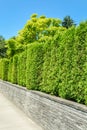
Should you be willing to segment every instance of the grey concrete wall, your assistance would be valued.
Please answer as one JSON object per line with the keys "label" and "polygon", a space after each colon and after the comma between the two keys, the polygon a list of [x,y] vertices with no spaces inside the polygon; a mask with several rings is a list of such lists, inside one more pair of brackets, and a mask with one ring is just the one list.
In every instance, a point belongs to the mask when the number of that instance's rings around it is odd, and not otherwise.
{"label": "grey concrete wall", "polygon": [[84,105],[79,104],[74,102],[69,101],[56,97],[45,94],[40,92],[34,91],[29,91],[24,88],[17,85],[14,85],[10,83],[0,80],[0,92],[1,92],[11,100],[27,114],[27,116],[28,116],[43,128],[43,130],[87,130],[87,107]]}

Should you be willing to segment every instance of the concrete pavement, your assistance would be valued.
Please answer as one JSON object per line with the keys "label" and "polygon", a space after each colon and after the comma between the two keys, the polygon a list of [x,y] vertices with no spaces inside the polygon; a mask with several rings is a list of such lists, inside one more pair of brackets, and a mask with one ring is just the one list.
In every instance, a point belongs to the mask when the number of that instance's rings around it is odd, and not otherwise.
{"label": "concrete pavement", "polygon": [[0,93],[0,130],[42,130],[42,128],[40,127],[30,119],[18,108],[5,97]]}

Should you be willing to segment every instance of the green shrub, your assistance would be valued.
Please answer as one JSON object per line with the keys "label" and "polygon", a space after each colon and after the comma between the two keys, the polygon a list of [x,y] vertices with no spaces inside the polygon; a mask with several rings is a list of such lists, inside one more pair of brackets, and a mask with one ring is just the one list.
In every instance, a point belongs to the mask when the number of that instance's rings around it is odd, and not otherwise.
{"label": "green shrub", "polygon": [[54,41],[56,42],[52,41],[48,41],[48,42],[44,44],[44,53],[45,51],[44,56],[44,61],[43,65],[42,80],[41,87],[41,91],[52,94],[58,95],[58,84],[57,80],[58,70],[57,72],[58,68],[57,69],[58,65],[57,67],[58,63],[58,53],[59,41]]}
{"label": "green shrub", "polygon": [[[86,27],[87,29],[86,23],[83,23],[83,25],[82,24],[78,27],[77,28],[73,27],[67,30],[64,34],[60,36],[59,41],[57,38],[57,42],[55,39],[50,42],[44,44],[44,52],[45,50],[44,59],[42,76],[42,84],[41,91],[59,96],[63,98],[64,98],[78,102],[83,103],[87,102],[87,80],[87,40],[87,33],[86,35],[87,30]],[[84,26],[83,31],[81,26]],[[81,28],[81,32],[80,30]]]}
{"label": "green shrub", "polygon": [[18,56],[18,84],[22,86],[26,86],[26,58],[27,56],[26,51],[24,52]]}
{"label": "green shrub", "polygon": [[60,80],[59,87],[59,96],[64,98],[69,99],[75,100],[73,96],[72,91],[74,92],[74,79],[73,72],[75,73],[73,69],[73,66],[75,70],[74,60],[73,62],[74,52],[75,36],[74,37],[75,33],[75,28],[73,27],[69,29],[64,33],[64,36],[63,34],[62,39],[60,49],[59,60],[60,58],[59,63],[60,64],[59,69]]}
{"label": "green shrub", "polygon": [[42,73],[43,59],[43,44],[34,43],[30,45],[29,44],[27,51],[27,59],[26,66],[27,64],[26,77],[26,85],[28,89],[40,90],[38,89],[40,89],[40,85],[42,81]]}
{"label": "green shrub", "polygon": [[2,59],[0,59],[0,79],[2,79]]}
{"label": "green shrub", "polygon": [[18,64],[18,55],[15,55],[13,58],[12,71],[11,82],[17,84],[18,82],[18,68],[17,70]]}
{"label": "green shrub", "polygon": [[8,81],[11,82],[12,82],[12,73],[13,75],[12,71],[13,63],[13,58],[10,58],[9,62],[8,75]]}
{"label": "green shrub", "polygon": [[9,60],[5,58],[2,60],[2,79],[6,81],[8,80],[8,72],[9,64]]}
{"label": "green shrub", "polygon": [[77,50],[77,56],[78,54],[77,59],[77,65],[76,63],[77,69],[77,76],[78,90],[76,93],[77,94],[76,101],[79,102],[87,104],[87,90],[86,92],[87,88],[87,20],[86,22],[82,22],[78,27],[76,31],[76,47],[75,47]]}

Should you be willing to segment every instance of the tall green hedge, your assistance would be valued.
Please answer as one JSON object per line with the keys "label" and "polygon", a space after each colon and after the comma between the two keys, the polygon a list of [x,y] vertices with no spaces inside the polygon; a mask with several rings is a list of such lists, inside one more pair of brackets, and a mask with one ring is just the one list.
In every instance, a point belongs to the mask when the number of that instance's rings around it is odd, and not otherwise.
{"label": "tall green hedge", "polygon": [[13,58],[12,71],[11,82],[17,84],[18,82],[18,55],[15,55]]}
{"label": "tall green hedge", "polygon": [[18,56],[18,84],[22,86],[26,86],[26,61],[27,55],[27,51],[24,52]]}
{"label": "tall green hedge", "polygon": [[[43,70],[42,87],[41,91],[52,94],[57,95],[64,98],[78,102],[85,103],[86,105],[87,99],[87,59],[87,23],[82,23],[79,27],[75,28],[76,27],[73,27],[69,29],[62,35],[61,34],[61,38],[57,39],[57,41],[55,40],[49,43],[44,44],[44,48],[45,52],[44,57]],[[83,27],[83,31],[82,29]]]}
{"label": "tall green hedge", "polygon": [[0,77],[1,79],[10,81],[13,83],[17,83],[23,86],[26,86],[28,90],[29,89],[38,90],[54,95],[71,100],[85,104],[87,104],[87,22],[83,22],[77,27],[72,27],[63,32],[64,33],[57,32],[55,36],[44,43],[33,43],[26,46],[26,50],[22,53],[18,55],[16,55],[9,60],[5,59],[1,59],[0,62]]}
{"label": "tall green hedge", "polygon": [[13,63],[13,58],[12,58],[10,59],[9,60],[8,74],[8,81],[11,82],[12,82],[12,73],[13,75],[12,71]]}
{"label": "tall green hedge", "polygon": [[2,62],[2,79],[7,81],[8,79],[8,72],[9,60],[7,59],[3,59]]}
{"label": "tall green hedge", "polygon": [[0,59],[0,79],[2,79],[2,59]]}
{"label": "tall green hedge", "polygon": [[59,56],[58,58],[59,51],[58,53],[59,45],[60,44],[58,40],[56,42],[55,40],[55,44],[53,41],[48,41],[48,42],[44,44],[44,57],[43,62],[44,60],[43,67],[42,76],[41,91],[45,91],[44,92],[53,94],[58,95],[58,86],[57,82],[58,84],[57,80],[58,70],[58,65],[57,67],[58,63],[58,60]]}
{"label": "tall green hedge", "polygon": [[27,64],[26,75],[26,85],[28,89],[32,89],[39,90],[40,88],[40,87],[42,80],[42,73],[43,59],[44,52],[43,49],[43,44],[34,43],[30,45],[29,44],[27,51],[27,59],[26,66]]}
{"label": "tall green hedge", "polygon": [[61,44],[60,43],[60,47],[59,51],[60,49],[59,60],[59,76],[60,74],[59,78],[60,76],[59,91],[59,96],[65,98],[75,100],[72,96],[73,94],[70,92],[75,89],[72,88],[74,87],[73,84],[73,79],[74,77],[72,73],[74,72],[75,73],[73,69],[74,65],[73,60],[74,55],[73,51],[74,52],[75,36],[74,37],[75,33],[75,29],[74,27],[69,29],[68,29],[62,37]]}
{"label": "tall green hedge", "polygon": [[76,30],[76,45],[75,43],[76,47],[75,47],[77,50],[77,54],[76,52],[77,56],[77,60],[76,64],[77,68],[76,66],[77,74],[77,85],[76,83],[78,91],[77,92],[76,100],[77,102],[81,102],[87,104],[87,90],[86,92],[87,88],[87,21],[82,23],[81,23]]}

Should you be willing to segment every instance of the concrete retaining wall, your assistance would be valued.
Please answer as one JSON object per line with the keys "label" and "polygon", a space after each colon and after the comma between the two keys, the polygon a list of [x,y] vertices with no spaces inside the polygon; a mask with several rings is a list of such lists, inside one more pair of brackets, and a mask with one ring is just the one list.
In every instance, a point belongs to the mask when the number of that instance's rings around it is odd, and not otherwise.
{"label": "concrete retaining wall", "polygon": [[69,101],[56,97],[45,94],[40,92],[34,91],[29,91],[24,88],[17,85],[14,85],[10,83],[0,80],[0,92],[1,92],[11,100],[27,114],[27,116],[28,116],[43,128],[43,130],[87,130],[87,107],[83,105],[73,102]]}

